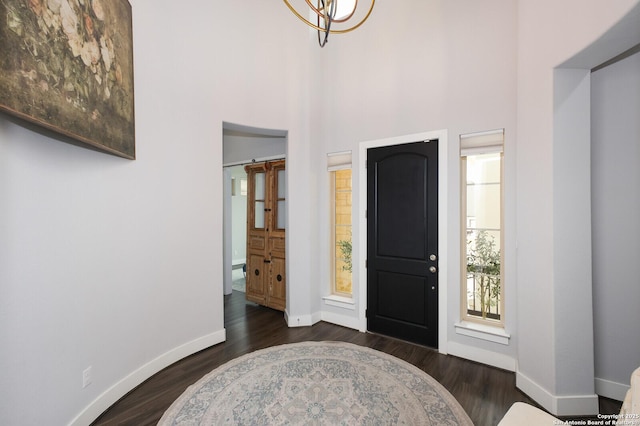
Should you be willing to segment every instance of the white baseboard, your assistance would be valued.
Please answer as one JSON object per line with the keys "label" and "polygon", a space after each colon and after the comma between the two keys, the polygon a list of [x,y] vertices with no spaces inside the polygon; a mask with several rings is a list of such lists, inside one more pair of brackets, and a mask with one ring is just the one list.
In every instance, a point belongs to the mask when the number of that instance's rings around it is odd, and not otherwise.
{"label": "white baseboard", "polygon": [[289,327],[298,327],[311,326],[321,321],[323,321],[337,325],[357,330],[360,328],[360,320],[357,318],[326,311],[320,311],[309,315],[297,316],[290,316],[285,310],[285,321]]}
{"label": "white baseboard", "polygon": [[226,340],[226,332],[224,329],[217,332],[201,337],[171,350],[159,356],[153,360],[134,371],[108,389],[92,402],[74,419],[70,422],[70,426],[84,426],[90,424],[112,405],[129,392],[153,375],[177,361],[204,349],[223,342]]}
{"label": "white baseboard", "polygon": [[599,412],[599,406],[598,395],[594,394],[586,395],[556,396],[556,411],[558,416],[586,416],[597,415]]}
{"label": "white baseboard", "polygon": [[447,351],[449,355],[453,355],[459,357],[513,372],[516,368],[516,363],[515,359],[507,355],[486,350],[466,345],[452,341],[447,342]]}
{"label": "white baseboard", "polygon": [[238,269],[236,268],[243,266],[245,263],[246,265],[246,258],[239,258],[241,259],[236,259],[232,260],[232,265],[233,269]]}
{"label": "white baseboard", "polygon": [[543,407],[547,411],[556,416],[592,416],[599,413],[598,395],[594,394],[584,395],[571,395],[565,396],[553,395],[541,386],[520,372],[516,372],[516,386]]}
{"label": "white baseboard", "polygon": [[323,311],[321,313],[321,320],[330,323],[334,324],[351,329],[360,330],[360,319],[356,317],[338,314],[333,312]]}
{"label": "white baseboard", "polygon": [[601,396],[619,401],[623,401],[630,387],[629,385],[624,384],[611,381],[599,378],[595,378],[595,388],[596,394],[601,395]]}
{"label": "white baseboard", "polygon": [[314,314],[298,316],[293,316],[289,315],[288,311],[285,310],[285,321],[289,327],[293,328],[294,327],[301,327],[310,326],[320,321],[319,314]]}

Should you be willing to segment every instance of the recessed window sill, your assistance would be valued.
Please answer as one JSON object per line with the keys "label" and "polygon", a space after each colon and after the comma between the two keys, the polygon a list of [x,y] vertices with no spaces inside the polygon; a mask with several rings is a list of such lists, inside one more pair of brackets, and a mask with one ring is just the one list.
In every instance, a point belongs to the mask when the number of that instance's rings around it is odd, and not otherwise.
{"label": "recessed window sill", "polygon": [[344,309],[355,310],[355,301],[351,298],[342,296],[334,295],[331,295],[323,297],[325,304],[332,306],[339,307]]}
{"label": "recessed window sill", "polygon": [[456,333],[459,334],[505,345],[509,345],[510,334],[506,333],[505,328],[464,321],[455,324]]}

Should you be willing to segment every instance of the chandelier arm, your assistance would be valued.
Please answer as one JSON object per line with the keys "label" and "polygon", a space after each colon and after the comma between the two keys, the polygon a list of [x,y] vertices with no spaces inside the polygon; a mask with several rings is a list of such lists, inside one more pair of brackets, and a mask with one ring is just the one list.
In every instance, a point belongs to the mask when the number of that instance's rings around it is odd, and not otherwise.
{"label": "chandelier arm", "polygon": [[[331,18],[333,14],[333,7],[332,5],[327,14],[327,6],[323,0],[318,0],[318,6],[322,5],[322,9],[324,12],[323,18],[325,22],[325,27],[322,31],[318,30],[317,32],[318,42],[320,47],[323,48],[326,44],[328,42],[328,38],[332,20]],[[317,23],[320,27],[320,16],[317,16]],[[323,40],[320,33],[324,33],[324,38]]]}
{"label": "chandelier arm", "polygon": [[[354,30],[361,26],[369,17],[373,9],[376,0],[371,0],[371,5],[366,15],[359,23],[347,29],[335,30],[330,30],[330,33],[335,34],[340,34],[349,32]],[[308,26],[319,31],[325,31],[325,29],[313,23],[306,19],[299,13],[295,9],[289,2],[288,0],[283,0],[292,13],[296,16]]]}
{"label": "chandelier arm", "polygon": [[324,29],[304,18],[301,14],[296,11],[294,7],[290,4],[288,0],[283,0],[284,2],[294,15],[297,17],[307,25],[319,31],[324,31]]}
{"label": "chandelier arm", "polygon": [[[306,0],[306,2],[311,9],[319,16],[317,17],[324,17],[323,12],[321,12],[320,8],[318,8],[311,3],[311,0]],[[286,3],[288,2],[285,0],[285,4]]]}

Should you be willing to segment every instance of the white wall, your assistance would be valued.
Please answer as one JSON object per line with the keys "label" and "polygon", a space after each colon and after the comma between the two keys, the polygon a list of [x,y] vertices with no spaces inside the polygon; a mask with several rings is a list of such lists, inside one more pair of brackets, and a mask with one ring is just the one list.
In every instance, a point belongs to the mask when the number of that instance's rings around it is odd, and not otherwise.
{"label": "white wall", "polygon": [[[577,245],[590,244],[590,220],[568,214],[563,208],[570,205],[589,208],[588,171],[578,170],[579,182],[570,172],[575,165],[569,151],[575,148],[582,168],[589,166],[585,153],[588,148],[589,122],[580,111],[589,98],[588,76],[585,84],[586,70],[624,51],[640,40],[637,20],[638,0],[621,0],[604,3],[573,0],[559,3],[551,0],[521,0],[518,4],[518,97],[517,202],[518,362],[517,385],[549,410],[558,414],[591,414],[597,406],[592,379],[583,373],[593,370],[591,335],[593,331],[589,299],[591,279],[583,280],[585,270],[590,270],[589,256],[584,249],[572,250],[568,242],[575,241]],[[634,7],[631,20],[607,32]],[[569,275],[565,265],[579,265],[580,276]],[[568,133],[568,120],[573,120],[574,134]],[[572,183],[576,185],[573,192],[567,190]],[[561,63],[565,69],[553,72]],[[575,138],[575,133],[581,133],[581,138]],[[579,308],[572,308],[577,301]]]}
{"label": "white wall", "polygon": [[[327,96],[319,97],[322,127],[313,133],[314,155],[323,160],[328,152],[351,150],[353,154],[354,219],[360,217],[364,207],[358,201],[358,191],[366,191],[355,172],[364,160],[358,153],[358,143],[444,129],[448,130],[448,183],[450,190],[447,203],[448,231],[439,238],[448,240],[448,251],[439,255],[448,259],[447,309],[449,316],[444,318],[450,339],[449,351],[474,358],[489,354],[493,361],[504,356],[510,365],[515,365],[515,348],[513,344],[506,346],[456,334],[452,325],[460,320],[459,207],[459,134],[505,128],[506,203],[506,287],[515,281],[515,231],[516,37],[516,3],[507,0],[475,1],[404,1],[400,8],[393,2],[377,2],[373,14],[363,26],[348,35],[334,35],[320,54],[326,76],[319,86]],[[322,214],[319,229],[319,265],[329,265],[329,214]],[[325,162],[320,160],[316,166],[321,204],[320,212],[328,212],[329,188]],[[515,292],[511,288],[507,292],[507,327],[515,340]],[[325,305],[314,307],[334,315],[357,316],[364,301],[355,296],[356,311]],[[316,298],[329,294],[329,266],[318,270],[320,282]],[[358,283],[364,271],[364,255],[354,249],[354,263],[361,266],[354,270],[354,283]],[[354,241],[359,241],[358,224],[354,223]],[[360,293],[356,285],[354,294]]]}
{"label": "white wall", "polygon": [[[134,19],[137,161],[129,161],[64,144],[0,118],[0,340],[1,424],[51,424],[88,423],[112,402],[155,371],[179,357],[224,339],[222,304],[222,155],[223,121],[287,131],[288,187],[288,323],[311,324],[324,307],[320,299],[328,287],[328,243],[326,153],[351,149],[358,165],[358,142],[441,129],[449,130],[449,158],[456,159],[458,134],[505,127],[506,204],[505,211],[506,326],[512,337],[508,347],[458,335],[453,330],[459,298],[459,269],[454,261],[449,262],[449,341],[476,354],[494,354],[518,360],[518,382],[553,411],[562,392],[590,393],[573,385],[583,379],[559,373],[572,359],[559,357],[556,349],[558,330],[567,335],[558,301],[585,286],[578,282],[557,282],[553,270],[571,254],[555,252],[562,227],[554,203],[555,177],[563,164],[557,162],[553,151],[553,68],[595,41],[639,0],[600,2],[536,0],[439,1],[406,0],[411,7],[395,7],[393,2],[378,2],[370,20],[353,34],[333,37],[325,50],[315,46],[315,36],[286,9],[258,0],[235,2],[194,0],[187,2],[131,0]],[[452,194],[448,197],[449,241],[459,241],[459,200]],[[451,189],[459,187],[459,165],[452,161],[448,178]],[[88,366],[93,366],[93,384],[82,390],[80,373]],[[606,44],[611,56],[623,40],[618,37]],[[459,246],[450,244],[446,257],[459,259]],[[39,401],[40,410],[31,410],[33,400]],[[363,262],[362,255],[354,252],[354,261]],[[354,192],[362,190],[354,177]],[[569,286],[557,294],[557,285]]]}
{"label": "white wall", "polygon": [[551,266],[554,282],[553,293],[548,296],[553,302],[554,333],[552,351],[556,365],[554,394],[587,397],[593,414],[597,413],[598,405],[593,383],[593,318],[591,309],[569,309],[574,306],[592,307],[591,262],[591,247],[590,188],[587,183],[590,179],[590,87],[590,70],[572,69],[559,69],[554,71],[554,124],[552,154],[553,158],[553,252],[555,257]]}
{"label": "white wall", "polygon": [[640,365],[640,310],[637,305],[640,300],[640,262],[640,223],[637,218],[640,207],[640,123],[637,119],[640,115],[640,52],[632,56],[593,73],[591,78],[592,88],[592,174],[591,178],[592,200],[594,323],[596,391],[600,394],[613,398],[622,399],[632,371]]}
{"label": "white wall", "polygon": [[[290,141],[288,155],[292,160],[289,172],[299,177],[288,186],[293,211],[309,211],[308,96],[308,34],[285,8],[276,8],[260,0],[236,2],[131,0],[133,15],[136,104],[137,160],[130,161],[66,144],[30,131],[0,115],[0,342],[0,424],[86,424],[142,380],[175,359],[224,339],[222,288],[222,124],[225,120],[268,128],[289,129]],[[302,299],[300,311],[309,311],[309,216],[290,215],[289,228],[295,237],[288,242],[291,259],[289,281],[296,284],[289,296],[293,304]],[[88,365],[93,367],[93,384],[82,390],[81,373]]]}
{"label": "white wall", "polygon": [[[380,3],[366,25],[347,37],[334,36],[328,48],[321,53],[327,80],[320,87],[332,87],[320,101],[323,126],[313,133],[314,153],[320,159],[328,152],[351,150],[357,154],[357,142],[445,128],[453,142],[459,134],[505,127],[505,258],[506,328],[512,337],[507,347],[454,334],[453,325],[459,318],[459,269],[453,260],[449,265],[448,346],[471,358],[506,357],[518,364],[518,385],[552,412],[569,415],[590,414],[598,408],[593,383],[593,327],[590,267],[591,253],[590,219],[587,214],[577,217],[571,212],[589,210],[589,68],[618,54],[638,42],[637,0],[620,0],[612,2],[563,2],[522,0],[518,2],[412,2],[410,10]],[[459,202],[454,192],[449,196],[449,241],[459,241],[458,222]],[[329,221],[323,220],[319,229],[320,265],[327,264]],[[452,161],[449,178],[450,188],[459,187],[459,167]],[[319,297],[328,292],[329,275],[320,268]],[[322,200],[328,200],[327,180],[317,180]],[[459,258],[459,246],[453,243],[446,254],[450,260]],[[449,145],[452,160],[458,155],[456,142]],[[328,305],[317,307],[335,314],[337,309]],[[354,262],[363,263],[362,253],[354,253]],[[362,190],[355,176],[354,192]],[[570,309],[574,302],[588,309]],[[354,272],[354,283],[365,269]],[[553,72],[561,63],[566,70]],[[354,164],[364,161],[355,154]],[[318,176],[326,173],[319,164]],[[629,12],[632,18],[619,22]],[[578,148],[579,158],[570,154]],[[354,203],[356,212],[364,207]]]}

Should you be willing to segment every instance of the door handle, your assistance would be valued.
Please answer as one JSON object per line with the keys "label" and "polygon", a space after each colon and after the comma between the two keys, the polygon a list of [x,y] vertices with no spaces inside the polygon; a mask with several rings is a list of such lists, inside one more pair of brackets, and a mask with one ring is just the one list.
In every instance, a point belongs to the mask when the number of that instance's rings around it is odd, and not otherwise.
{"label": "door handle", "polygon": [[429,266],[429,272],[433,273],[434,275],[437,271],[437,268],[435,266],[431,266],[430,268]]}

